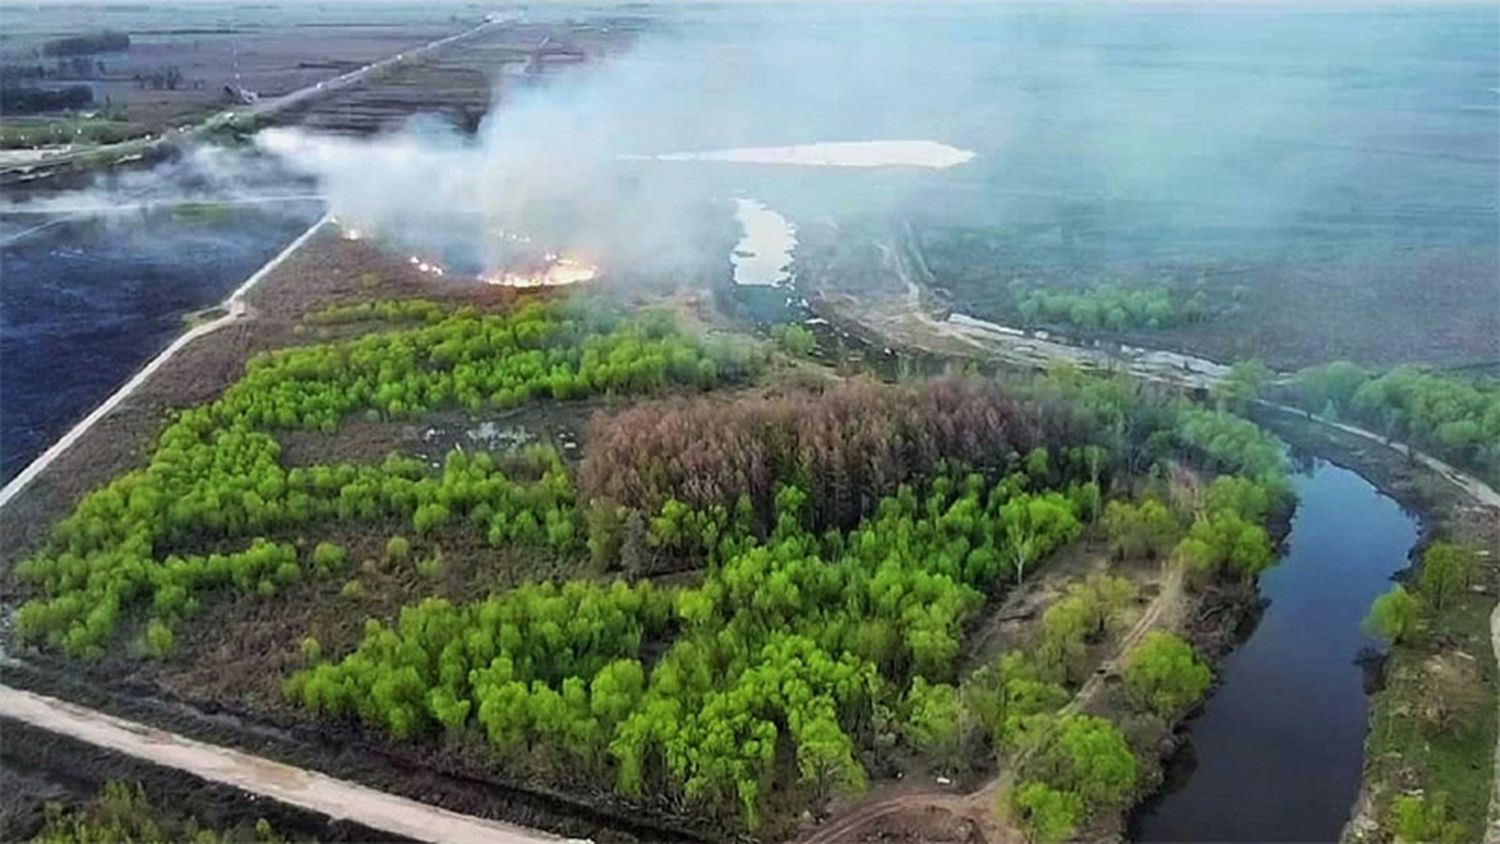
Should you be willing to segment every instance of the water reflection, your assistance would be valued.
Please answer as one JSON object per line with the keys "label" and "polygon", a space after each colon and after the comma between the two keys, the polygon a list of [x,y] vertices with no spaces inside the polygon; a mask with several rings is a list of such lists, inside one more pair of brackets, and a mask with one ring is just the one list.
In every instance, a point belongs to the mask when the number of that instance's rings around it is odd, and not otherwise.
{"label": "water reflection", "polygon": [[1190,727],[1192,746],[1173,761],[1162,793],[1135,818],[1135,839],[1144,842],[1272,841],[1335,841],[1346,821],[1359,785],[1368,702],[1360,656],[1375,644],[1358,626],[1373,599],[1388,588],[1391,574],[1403,567],[1419,533],[1416,520],[1354,472],[1319,462],[1294,478],[1300,499],[1283,560],[1263,578],[1262,592],[1270,602],[1251,635],[1221,666],[1223,684]]}

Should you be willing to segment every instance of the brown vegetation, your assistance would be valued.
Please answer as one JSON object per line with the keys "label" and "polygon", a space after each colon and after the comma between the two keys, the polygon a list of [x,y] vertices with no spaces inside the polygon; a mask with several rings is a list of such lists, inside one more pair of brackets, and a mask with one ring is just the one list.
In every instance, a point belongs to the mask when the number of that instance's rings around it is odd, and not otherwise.
{"label": "brown vegetation", "polygon": [[654,515],[671,498],[697,509],[733,504],[744,494],[763,527],[771,512],[776,482],[795,483],[808,491],[815,526],[848,528],[900,484],[933,473],[942,460],[956,461],[983,472],[1012,466],[1038,446],[1083,443],[1082,424],[1062,409],[1017,402],[992,382],[947,378],[917,386],[886,386],[866,381],[844,382],[820,394],[804,391],[770,395],[747,395],[728,402],[708,398],[647,403],[593,420],[588,435],[588,450],[579,472],[579,487],[585,501],[610,502]]}

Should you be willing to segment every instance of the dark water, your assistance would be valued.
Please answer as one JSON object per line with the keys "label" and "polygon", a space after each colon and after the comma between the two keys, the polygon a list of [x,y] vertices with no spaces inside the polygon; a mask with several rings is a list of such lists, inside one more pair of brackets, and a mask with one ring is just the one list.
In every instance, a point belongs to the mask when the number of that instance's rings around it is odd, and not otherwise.
{"label": "dark water", "polygon": [[1271,601],[1253,635],[1222,664],[1222,685],[1190,728],[1192,746],[1169,776],[1168,791],[1136,817],[1135,839],[1142,842],[1316,842],[1337,840],[1358,790],[1368,702],[1356,656],[1377,644],[1358,629],[1372,599],[1389,588],[1391,574],[1407,565],[1406,555],[1419,536],[1415,519],[1353,472],[1320,462],[1310,473],[1295,478],[1299,501],[1285,557],[1262,581],[1262,593]]}
{"label": "dark water", "polygon": [[184,330],[183,315],[218,303],[316,219],[320,211],[316,203],[295,203],[274,209],[226,209],[209,219],[186,218],[164,211],[65,222],[0,249],[0,478],[8,480]]}

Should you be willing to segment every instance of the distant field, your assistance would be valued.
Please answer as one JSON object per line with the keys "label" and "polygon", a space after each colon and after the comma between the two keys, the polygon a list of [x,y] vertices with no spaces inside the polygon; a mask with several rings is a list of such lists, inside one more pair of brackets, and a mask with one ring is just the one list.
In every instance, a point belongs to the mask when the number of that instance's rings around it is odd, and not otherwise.
{"label": "distant field", "polygon": [[[8,66],[43,67],[49,75],[38,83],[47,89],[82,84],[93,89],[94,103],[85,111],[109,105],[123,109],[125,117],[136,132],[156,131],[211,112],[226,103],[224,87],[231,84],[265,96],[281,95],[474,26],[483,16],[473,10],[412,5],[345,6],[196,4],[188,6],[42,5],[24,14],[7,15],[7,32],[0,40],[0,59]],[[82,73],[64,58],[44,55],[48,41],[102,30],[123,32],[131,36],[128,50],[86,55]],[[181,77],[169,86],[150,77],[175,70]]]}

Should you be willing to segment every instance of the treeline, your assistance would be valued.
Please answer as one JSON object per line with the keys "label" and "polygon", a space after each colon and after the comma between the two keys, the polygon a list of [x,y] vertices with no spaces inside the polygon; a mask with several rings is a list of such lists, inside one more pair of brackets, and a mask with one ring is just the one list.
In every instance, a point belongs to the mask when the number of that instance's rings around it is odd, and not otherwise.
{"label": "treeline", "polygon": [[308,324],[325,326],[378,320],[389,323],[423,322],[434,323],[441,321],[452,310],[430,300],[418,299],[390,299],[330,305],[303,315],[303,321]]}
{"label": "treeline", "polygon": [[97,33],[53,39],[44,43],[41,47],[41,54],[49,56],[73,56],[107,52],[127,51],[132,43],[130,37],[127,33],[115,31],[104,31]]}
{"label": "treeline", "polygon": [[[890,386],[864,381],[847,382],[821,392],[800,391],[770,396],[746,396],[727,401],[710,397],[643,404],[591,422],[586,456],[578,472],[581,497],[595,508],[636,510],[651,518],[667,510],[708,511],[717,506],[733,509],[762,537],[772,523],[774,488],[785,483],[807,491],[814,529],[849,529],[901,484],[935,475],[942,464],[952,461],[991,477],[1003,474],[1036,449],[1051,447],[1056,474],[1100,478],[1110,458],[1101,449],[1089,449],[1086,426],[1063,406],[1020,401],[992,383],[976,379],[944,379],[917,386]],[[602,530],[624,522],[601,515],[592,522]]]}
{"label": "treeline", "polygon": [[1173,289],[1163,286],[1140,287],[1106,284],[1080,289],[1048,289],[1025,286],[1013,286],[1010,295],[1013,309],[1024,325],[1059,325],[1090,331],[1106,330],[1116,332],[1136,330],[1156,330],[1207,319],[1211,314],[1205,293],[1200,290],[1184,300]]}
{"label": "treeline", "polygon": [[[245,376],[213,403],[180,412],[164,430],[146,468],[127,473],[85,497],[57,526],[45,549],[16,570],[32,594],[16,616],[20,636],[81,656],[99,656],[124,621],[144,612],[148,620],[147,651],[171,645],[166,631],[196,609],[199,597],[224,587],[270,594],[296,576],[295,567],[320,568],[314,554],[297,564],[290,546],[269,546],[258,538],[328,518],[380,521],[408,519],[413,532],[424,534],[461,521],[484,531],[493,542],[544,545],[570,552],[581,540],[571,483],[555,453],[536,449],[502,466],[483,455],[451,454],[438,474],[417,460],[394,457],[377,466],[325,466],[289,469],[281,466],[275,432],[286,427],[331,431],[352,411],[404,416],[448,405],[508,405],[534,397],[565,397],[596,392],[650,391],[673,383],[706,386],[746,365],[729,354],[712,354],[658,319],[622,322],[613,317],[577,314],[555,306],[530,305],[504,315],[483,315],[466,308],[417,328],[274,352],[251,361]],[[249,543],[245,551],[204,557],[167,552],[209,541],[230,545],[235,539]]]}
{"label": "treeline", "polygon": [[[289,681],[288,694],[315,709],[350,714],[403,735],[437,729],[480,730],[501,753],[583,779],[610,777],[624,794],[677,794],[711,808],[734,808],[754,827],[774,786],[802,785],[817,799],[862,788],[867,778],[863,755],[906,732],[899,719],[922,718],[909,690],[952,681],[964,624],[1000,584],[1022,577],[1052,550],[1076,537],[1098,498],[1086,481],[1047,491],[1022,471],[990,484],[978,473],[943,476],[922,495],[904,485],[853,531],[814,531],[808,491],[785,485],[775,494],[775,530],[763,542],[742,531],[731,540],[736,550],[708,572],[702,585],[659,592],[645,585],[527,587],[463,608],[432,601],[405,613],[395,630],[372,621],[359,648],[342,662],[316,666]],[[642,644],[666,630],[677,634],[648,672]],[[794,780],[779,781],[778,746],[794,750]],[[553,603],[537,611],[538,594]]]}
{"label": "treeline", "polygon": [[[29,115],[43,112],[83,108],[93,103],[94,99],[93,89],[87,85],[81,84],[50,88],[15,84],[7,82],[0,85],[0,100],[3,104],[3,113],[11,115]],[[38,144],[44,140],[45,130],[38,126],[33,133]]]}
{"label": "treeline", "polygon": [[1289,388],[1290,399],[1302,409],[1330,418],[1352,422],[1484,474],[1491,482],[1500,481],[1500,386],[1401,366],[1378,375],[1345,360],[1299,371]]}

